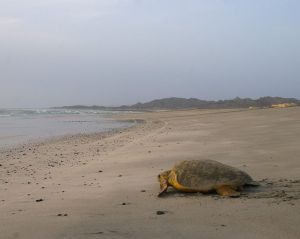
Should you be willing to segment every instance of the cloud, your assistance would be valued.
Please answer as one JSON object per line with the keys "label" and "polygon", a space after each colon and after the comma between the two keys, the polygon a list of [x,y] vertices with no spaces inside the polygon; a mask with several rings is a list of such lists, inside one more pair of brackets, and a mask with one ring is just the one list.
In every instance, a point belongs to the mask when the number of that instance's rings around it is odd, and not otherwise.
{"label": "cloud", "polygon": [[22,23],[22,20],[20,18],[12,17],[0,17],[0,29],[3,28],[8,28],[18,26]]}
{"label": "cloud", "polygon": [[46,50],[48,47],[50,52],[53,47],[68,45],[72,44],[68,41],[66,36],[60,33],[55,32],[47,31],[47,29],[36,29],[31,26],[25,19],[13,17],[0,17],[0,35],[1,43],[0,50],[2,53],[1,60],[7,54],[11,53],[11,51],[16,51],[20,50],[22,52],[26,49],[31,49],[32,52],[35,49],[43,48]]}

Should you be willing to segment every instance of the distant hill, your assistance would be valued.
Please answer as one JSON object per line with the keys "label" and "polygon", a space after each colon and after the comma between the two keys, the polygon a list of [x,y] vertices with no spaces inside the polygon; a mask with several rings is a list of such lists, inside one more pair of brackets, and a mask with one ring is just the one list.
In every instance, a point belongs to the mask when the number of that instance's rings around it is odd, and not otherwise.
{"label": "distant hill", "polygon": [[262,97],[258,99],[245,98],[241,98],[237,97],[233,99],[229,100],[208,101],[195,98],[185,99],[187,98],[180,98],[172,97],[170,98],[157,99],[149,102],[143,103],[139,103],[129,106],[125,105],[117,107],[93,106],[87,106],[79,105],[58,107],[55,108],[76,109],[81,109],[104,110],[146,110],[169,109],[185,109],[189,108],[206,109],[214,109],[237,108],[242,108],[257,107],[261,108],[266,107],[270,107],[276,104],[290,103],[295,105],[300,106],[300,100],[293,98],[271,97]]}

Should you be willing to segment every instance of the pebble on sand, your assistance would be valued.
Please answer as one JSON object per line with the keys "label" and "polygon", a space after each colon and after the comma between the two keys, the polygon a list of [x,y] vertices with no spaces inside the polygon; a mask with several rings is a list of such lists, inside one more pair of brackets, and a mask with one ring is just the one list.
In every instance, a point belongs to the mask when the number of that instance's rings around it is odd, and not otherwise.
{"label": "pebble on sand", "polygon": [[158,215],[162,215],[166,214],[166,211],[163,211],[159,210],[155,213]]}
{"label": "pebble on sand", "polygon": [[56,215],[60,217],[62,216],[66,216],[65,217],[69,215],[67,213],[61,214],[63,213],[60,213]]}

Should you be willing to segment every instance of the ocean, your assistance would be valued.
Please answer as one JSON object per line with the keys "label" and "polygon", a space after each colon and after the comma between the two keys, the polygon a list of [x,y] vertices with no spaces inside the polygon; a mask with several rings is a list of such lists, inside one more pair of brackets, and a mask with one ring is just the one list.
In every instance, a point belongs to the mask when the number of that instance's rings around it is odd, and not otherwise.
{"label": "ocean", "polygon": [[68,135],[83,134],[102,132],[106,132],[115,129],[132,126],[134,122],[121,122],[113,119],[112,116],[117,113],[121,113],[122,112],[110,111],[84,110],[47,109],[0,109],[0,149],[19,145],[24,143],[38,141],[50,138]]}

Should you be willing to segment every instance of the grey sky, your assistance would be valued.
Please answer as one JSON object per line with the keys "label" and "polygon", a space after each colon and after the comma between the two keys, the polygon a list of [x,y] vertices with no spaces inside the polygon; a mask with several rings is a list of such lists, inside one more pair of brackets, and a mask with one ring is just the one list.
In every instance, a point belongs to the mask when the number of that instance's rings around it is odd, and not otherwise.
{"label": "grey sky", "polygon": [[247,97],[256,97],[269,95],[300,98],[300,0],[254,0],[250,1],[234,0],[42,0],[0,0],[0,107],[35,107],[80,104],[119,105],[172,96],[185,97],[195,97],[205,99],[217,99],[232,98],[236,96]]}

